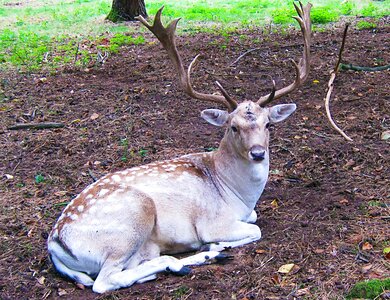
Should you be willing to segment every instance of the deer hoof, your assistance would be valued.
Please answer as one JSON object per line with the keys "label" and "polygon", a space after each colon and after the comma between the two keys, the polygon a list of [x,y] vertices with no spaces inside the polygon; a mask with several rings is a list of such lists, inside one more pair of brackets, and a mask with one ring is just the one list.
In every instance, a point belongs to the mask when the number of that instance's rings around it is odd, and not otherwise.
{"label": "deer hoof", "polygon": [[221,253],[219,254],[215,257],[216,263],[221,264],[227,263],[229,261],[234,259],[234,256],[233,255],[223,254],[225,253]]}
{"label": "deer hoof", "polygon": [[191,268],[184,266],[178,271],[173,272],[171,271],[174,275],[180,276],[184,276],[190,274],[192,270]]}

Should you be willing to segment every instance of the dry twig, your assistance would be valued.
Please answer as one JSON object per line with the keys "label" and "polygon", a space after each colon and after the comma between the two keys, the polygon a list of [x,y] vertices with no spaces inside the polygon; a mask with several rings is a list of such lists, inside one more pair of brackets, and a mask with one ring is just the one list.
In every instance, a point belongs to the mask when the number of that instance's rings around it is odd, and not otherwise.
{"label": "dry twig", "polygon": [[31,123],[21,124],[17,124],[13,126],[8,127],[8,130],[13,130],[32,129],[40,129],[57,128],[61,128],[65,126],[63,123],[56,123],[48,122],[46,123]]}
{"label": "dry twig", "polygon": [[337,131],[346,139],[349,141],[353,140],[339,128],[334,121],[331,115],[330,108],[330,100],[331,94],[333,90],[334,85],[333,84],[334,81],[338,72],[341,61],[342,55],[343,49],[344,51],[345,41],[346,37],[348,28],[349,25],[347,24],[344,30],[343,38],[342,40],[342,44],[340,48],[338,59],[336,65],[334,69],[331,73],[331,75],[330,79],[328,83],[328,91],[325,100],[325,107],[327,116],[331,124],[334,128]]}
{"label": "dry twig", "polygon": [[345,64],[341,63],[339,67],[340,70],[346,70],[361,71],[374,72],[381,71],[390,70],[390,64],[388,65],[372,67],[368,67],[358,66],[350,64]]}

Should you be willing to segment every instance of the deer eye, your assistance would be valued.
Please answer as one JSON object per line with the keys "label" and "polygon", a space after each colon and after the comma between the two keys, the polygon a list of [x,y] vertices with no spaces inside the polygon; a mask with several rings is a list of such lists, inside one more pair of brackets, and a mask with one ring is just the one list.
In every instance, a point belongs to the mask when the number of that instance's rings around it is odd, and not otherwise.
{"label": "deer eye", "polygon": [[231,126],[231,130],[234,132],[237,132],[238,130],[236,126]]}

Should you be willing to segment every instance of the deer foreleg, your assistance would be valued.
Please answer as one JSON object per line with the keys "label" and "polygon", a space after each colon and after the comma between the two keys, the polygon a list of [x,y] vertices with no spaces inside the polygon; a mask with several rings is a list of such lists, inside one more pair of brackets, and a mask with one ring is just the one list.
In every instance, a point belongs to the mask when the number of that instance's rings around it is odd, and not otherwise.
{"label": "deer foreleg", "polygon": [[216,234],[212,237],[212,241],[209,243],[204,245],[201,249],[211,251],[222,251],[226,249],[240,246],[259,240],[261,237],[261,232],[259,227],[255,225],[244,222],[235,222],[235,223],[227,227],[222,230],[217,230],[212,233]]}
{"label": "deer foreleg", "polygon": [[107,291],[114,290],[130,286],[137,282],[140,283],[155,279],[158,272],[169,271],[181,275],[187,275],[191,270],[185,266],[194,265],[200,265],[205,263],[210,260],[222,260],[227,257],[216,251],[208,251],[206,252],[199,253],[192,256],[181,259],[180,260],[171,256],[161,256],[141,264],[134,268],[121,271],[118,267],[114,268],[110,264],[102,268],[93,286],[93,291],[99,293],[103,293]]}
{"label": "deer foreleg", "polygon": [[255,210],[253,210],[250,215],[246,221],[248,223],[254,224],[257,220],[257,212],[256,214]]}
{"label": "deer foreleg", "polygon": [[173,272],[185,272],[183,264],[176,258],[169,256],[161,256],[143,263],[134,268],[123,270],[121,266],[118,266],[109,262],[106,263],[101,270],[93,286],[93,291],[99,293],[103,293],[107,291],[114,290],[121,288],[128,287],[139,281],[141,282],[149,280],[158,273],[164,271],[169,270]]}

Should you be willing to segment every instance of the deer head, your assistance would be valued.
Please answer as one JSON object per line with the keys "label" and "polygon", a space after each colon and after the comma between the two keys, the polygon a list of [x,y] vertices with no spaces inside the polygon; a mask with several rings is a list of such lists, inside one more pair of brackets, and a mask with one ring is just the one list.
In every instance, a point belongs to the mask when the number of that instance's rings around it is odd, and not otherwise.
{"label": "deer head", "polygon": [[177,49],[175,35],[177,24],[180,19],[173,20],[167,27],[164,27],[161,21],[161,16],[163,8],[160,8],[156,14],[153,24],[151,26],[141,15],[137,19],[155,35],[161,43],[167,52],[178,74],[180,83],[185,92],[191,97],[199,100],[222,104],[226,107],[226,111],[215,109],[208,109],[203,111],[201,115],[207,122],[217,126],[226,126],[227,128],[224,139],[221,143],[221,150],[225,150],[230,149],[231,154],[255,163],[263,162],[268,163],[268,150],[269,134],[268,129],[270,125],[284,120],[297,109],[295,104],[283,104],[270,107],[266,107],[270,102],[283,96],[286,95],[299,87],[307,79],[309,71],[310,48],[311,38],[310,3],[304,6],[299,2],[299,6],[294,3],[295,8],[298,14],[295,18],[298,22],[302,32],[304,44],[303,54],[298,64],[292,60],[293,65],[296,73],[295,80],[287,86],[277,90],[272,79],[272,89],[270,93],[254,101],[246,101],[240,104],[229,95],[219,82],[215,82],[222,95],[201,93],[194,90],[191,84],[191,72],[199,56],[198,54],[190,64],[186,72],[181,57]]}

